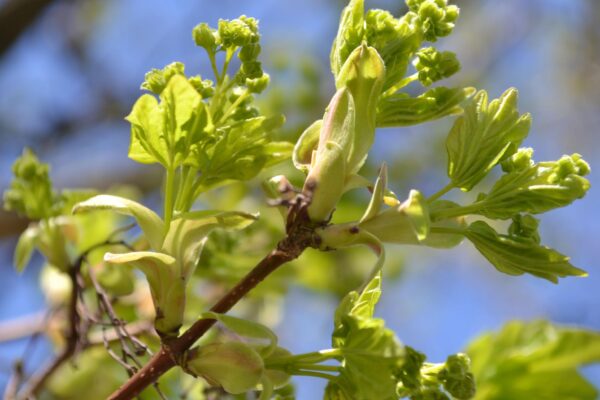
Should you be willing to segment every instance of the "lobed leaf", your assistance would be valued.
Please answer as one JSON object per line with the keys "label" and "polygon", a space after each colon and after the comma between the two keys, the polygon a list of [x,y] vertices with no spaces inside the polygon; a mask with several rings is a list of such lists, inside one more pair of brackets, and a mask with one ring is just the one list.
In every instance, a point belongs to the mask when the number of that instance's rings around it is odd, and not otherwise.
{"label": "lobed leaf", "polygon": [[586,272],[570,264],[568,257],[550,248],[543,246],[528,238],[498,234],[493,228],[483,221],[476,221],[466,229],[465,235],[475,246],[484,257],[499,271],[511,275],[520,275],[527,273],[557,283],[559,277],[574,276],[587,276]]}
{"label": "lobed leaf", "polygon": [[480,214],[490,218],[507,219],[521,212],[537,214],[568,205],[585,195],[590,186],[589,181],[583,177],[590,172],[589,165],[577,154],[563,157],[556,161],[535,164],[531,159],[533,149],[521,149],[502,165],[506,173],[498,180],[487,194],[479,196],[478,202],[481,206]]}
{"label": "lobed leaf", "polygon": [[413,97],[404,93],[399,93],[383,97],[379,100],[376,123],[378,127],[396,127],[409,126],[435,120],[450,115],[462,113],[462,108],[458,105],[474,93],[474,88],[455,88],[451,89],[443,87],[438,87],[428,91],[417,97]]}
{"label": "lobed leaf", "polygon": [[487,93],[483,91],[478,92],[465,108],[464,114],[457,119],[447,138],[446,145],[448,156],[448,174],[454,186],[466,191],[470,190],[485,177],[494,166],[514,154],[522,141],[528,134],[531,122],[530,114],[519,115],[517,107],[517,99],[518,95],[516,89],[509,89],[499,98],[488,103]]}

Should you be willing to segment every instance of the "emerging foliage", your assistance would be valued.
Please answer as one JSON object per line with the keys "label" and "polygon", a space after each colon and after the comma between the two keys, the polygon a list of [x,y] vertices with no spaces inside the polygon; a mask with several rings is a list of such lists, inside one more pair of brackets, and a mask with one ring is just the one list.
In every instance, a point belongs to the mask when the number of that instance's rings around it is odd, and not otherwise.
{"label": "emerging foliage", "polygon": [[[296,143],[273,140],[286,118],[258,107],[255,96],[265,91],[271,82],[259,59],[262,51],[258,20],[243,15],[233,20],[219,20],[216,29],[203,22],[193,29],[193,41],[206,52],[214,77],[189,76],[179,61],[147,73],[141,87],[148,92],[139,97],[126,119],[131,125],[129,157],[139,163],[161,165],[164,170],[162,214],[124,193],[95,195],[92,191],[54,190],[47,167],[28,149],[13,165],[14,180],[4,195],[5,208],[33,220],[20,237],[15,250],[15,267],[20,271],[30,262],[34,249],[40,250],[47,264],[42,273],[42,285],[61,322],[48,335],[62,350],[48,374],[44,398],[74,398],[84,392],[95,398],[106,398],[128,375],[133,375],[112,398],[147,397],[145,389],[175,364],[181,368],[160,378],[171,398],[184,397],[181,388],[188,386],[190,399],[225,398],[294,399],[292,376],[308,376],[327,380],[324,400],[419,400],[594,399],[597,390],[578,373],[578,366],[600,361],[599,334],[572,328],[557,328],[545,322],[508,324],[500,333],[485,335],[471,344],[465,353],[452,354],[442,363],[428,363],[426,355],[403,343],[374,311],[382,293],[387,244],[423,246],[440,249],[456,247],[466,239],[500,272],[510,275],[528,274],[557,283],[559,278],[588,275],[559,252],[541,244],[537,215],[568,205],[585,196],[589,188],[589,166],[578,153],[536,164],[532,149],[519,147],[530,131],[531,116],[518,110],[516,88],[489,102],[487,91],[466,87],[430,86],[460,71],[456,54],[429,45],[452,32],[460,11],[445,0],[407,0],[408,11],[398,18],[386,10],[366,9],[364,0],[351,0],[343,11],[329,57],[336,89],[320,119],[308,123]],[[342,299],[334,314],[331,348],[296,354],[280,346],[277,335],[261,317],[290,282],[309,282],[306,257],[298,262],[302,266],[270,274],[311,247],[319,255],[356,246],[368,247],[378,257],[369,271],[361,265],[352,276],[356,291],[340,284],[334,290]],[[419,188],[404,188],[399,197],[388,186],[387,166],[382,164],[374,181],[364,167],[379,128],[406,127],[448,116],[457,116],[446,140],[448,184],[429,197]],[[250,190],[238,182],[250,180],[289,158],[305,178],[298,188],[296,174],[275,176],[262,184],[275,211],[259,219],[255,202],[242,202]],[[451,190],[472,191],[498,167],[503,171],[490,188],[466,205],[442,198]],[[350,190],[370,190],[369,203],[355,205],[351,218],[340,211]],[[266,277],[267,282],[232,315],[224,314]],[[321,287],[330,287],[342,280],[335,273],[325,282],[323,270],[313,272]],[[127,331],[138,321],[150,324],[135,337]],[[494,220],[512,220],[506,233],[498,233]],[[128,234],[123,218],[131,218],[140,229]],[[248,273],[248,268],[266,248],[273,249]],[[79,370],[64,362],[75,356],[84,364]],[[349,263],[341,262],[336,272],[348,277]],[[34,398],[42,388],[33,386],[22,398]],[[94,344],[102,342],[107,351],[100,353]],[[70,323],[66,335],[63,314]],[[239,206],[254,212],[233,211]],[[489,219],[471,221],[471,215]]]}

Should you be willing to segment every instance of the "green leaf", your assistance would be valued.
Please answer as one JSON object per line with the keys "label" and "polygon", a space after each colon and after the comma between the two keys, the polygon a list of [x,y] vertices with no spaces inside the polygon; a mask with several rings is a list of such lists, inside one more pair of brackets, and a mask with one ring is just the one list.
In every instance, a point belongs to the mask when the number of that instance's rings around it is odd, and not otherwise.
{"label": "green leaf", "polygon": [[159,216],[151,210],[137,202],[121,197],[109,195],[99,195],[73,206],[73,214],[98,210],[111,210],[126,215],[134,217],[142,230],[150,245],[154,249],[160,249],[162,244],[165,230],[163,222]]}
{"label": "green leaf", "polygon": [[268,138],[272,132],[283,124],[284,118],[280,116],[268,118],[263,116],[244,120],[220,127],[217,131],[215,141],[206,143],[193,149],[192,153],[188,159],[188,163],[201,171],[200,184],[202,191],[219,184],[232,180],[247,180],[253,178],[265,168],[285,160],[291,156],[293,145],[286,142],[273,142]]}
{"label": "green leaf", "polygon": [[36,225],[32,225],[27,228],[19,237],[15,250],[14,257],[14,263],[15,267],[18,272],[22,272],[29,262],[32,254],[36,246],[36,242],[38,241],[40,233],[40,228]]}
{"label": "green leaf", "polygon": [[9,188],[5,191],[3,197],[5,210],[14,211],[33,220],[45,219],[57,215],[57,211],[54,206],[58,199],[56,194],[52,187],[49,175],[49,168],[47,164],[41,163],[34,153],[30,149],[26,148],[21,156],[13,163],[12,170],[14,177]]}
{"label": "green leaf", "polygon": [[377,115],[377,127],[391,127],[410,126],[434,120],[450,115],[462,113],[462,108],[458,105],[474,93],[474,88],[452,88],[438,87],[428,91],[417,97],[411,97],[407,94],[401,93],[383,97],[379,100]]}
{"label": "green leaf", "polygon": [[363,39],[364,31],[364,0],[350,0],[349,4],[346,6],[342,12],[338,31],[333,43],[330,55],[331,70],[336,78],[350,54],[356,47],[360,46]]}
{"label": "green leaf", "polygon": [[526,212],[536,214],[566,206],[585,195],[590,186],[589,181],[583,177],[590,172],[589,165],[577,154],[563,157],[557,161],[534,163],[531,159],[534,150],[529,149],[521,149],[509,159],[503,162],[503,168],[506,172],[494,185],[488,194],[479,196],[477,203],[481,204],[481,209],[478,213],[487,217],[497,219],[505,219],[521,212]]}
{"label": "green leaf", "polygon": [[381,276],[379,272],[366,286],[361,293],[351,292],[343,299],[335,314],[332,341],[333,347],[341,349],[343,359],[341,377],[335,383],[340,387],[335,391],[345,392],[357,399],[395,399],[395,392],[398,372],[405,355],[404,349],[392,331],[386,328],[383,320],[373,318],[374,308],[381,294]]}
{"label": "green leaf", "polygon": [[277,347],[278,339],[277,335],[269,328],[265,325],[248,320],[214,312],[203,312],[200,317],[204,319],[215,319],[237,334],[246,337],[268,341],[268,345],[266,347],[259,350],[259,354],[264,358],[268,357],[274,352]]}
{"label": "green leaf", "polygon": [[189,279],[196,267],[201,250],[207,237],[211,231],[217,228],[235,230],[243,229],[258,219],[258,215],[234,211],[228,212],[213,210],[207,210],[203,211],[196,211],[182,214],[172,222],[162,245],[161,251],[171,255],[177,259],[180,268],[179,276],[186,281]]}
{"label": "green leaf", "polygon": [[527,273],[557,283],[559,277],[574,276],[587,276],[586,272],[571,265],[568,257],[550,248],[540,245],[530,238],[498,234],[493,228],[483,221],[476,221],[469,226],[465,232],[465,236],[470,240],[484,257],[499,271],[511,275],[520,275]]}
{"label": "green leaf", "polygon": [[501,97],[488,103],[487,92],[479,91],[465,108],[464,114],[457,119],[447,138],[446,144],[448,155],[448,174],[454,186],[464,191],[469,191],[486,176],[495,165],[513,155],[522,141],[528,134],[531,122],[530,114],[519,115],[517,104],[518,95],[516,89],[508,89]]}
{"label": "green leaf", "polygon": [[487,400],[514,399],[519,400],[534,399],[551,400],[559,398],[573,400],[595,400],[598,394],[595,388],[576,371],[582,365],[600,362],[600,333],[575,328],[555,326],[545,321],[528,322],[510,322],[499,332],[482,335],[470,344],[467,349],[472,361],[472,369],[478,385],[477,400]]}
{"label": "green leaf", "polygon": [[184,76],[175,74],[171,77],[164,88],[160,93],[160,103],[151,95],[142,95],[135,104],[131,112],[126,118],[132,125],[130,150],[129,157],[136,161],[143,163],[160,163],[169,170],[178,167],[188,156],[192,148],[212,127],[210,119],[200,95],[192,85]]}

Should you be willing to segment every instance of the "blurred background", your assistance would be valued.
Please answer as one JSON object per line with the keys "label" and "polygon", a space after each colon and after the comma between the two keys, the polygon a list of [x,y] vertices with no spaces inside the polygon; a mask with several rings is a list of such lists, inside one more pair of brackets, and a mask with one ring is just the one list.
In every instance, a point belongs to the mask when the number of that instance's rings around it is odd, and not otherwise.
{"label": "blurred background", "polygon": [[[307,124],[320,117],[333,89],[328,57],[343,1],[306,0],[299,2],[268,0],[180,0],[169,2],[151,0],[0,0],[0,189],[5,190],[11,179],[10,166],[26,145],[34,149],[42,160],[52,165],[51,175],[57,187],[92,187],[103,189],[123,184],[136,186],[150,205],[160,197],[161,171],[128,160],[129,126],[123,119],[140,93],[139,86],[146,72],[177,60],[185,63],[188,72],[209,76],[208,60],[191,39],[191,29],[200,21],[215,26],[219,18],[233,18],[245,14],[260,19],[265,70],[271,74],[272,87],[262,98],[264,107],[286,114],[288,122],[280,136],[293,141]],[[520,110],[533,113],[533,128],[525,144],[536,149],[536,160],[552,160],[577,151],[592,165],[592,188],[584,200],[542,216],[541,232],[544,243],[572,256],[573,264],[591,273],[586,279],[568,278],[555,285],[527,276],[517,278],[499,274],[467,243],[449,251],[415,248],[391,249],[389,275],[377,313],[394,329],[402,341],[426,353],[432,361],[442,361],[482,332],[499,329],[507,320],[544,318],[559,323],[600,330],[600,256],[599,195],[600,141],[600,2],[596,0],[454,0],[462,9],[454,34],[438,43],[438,47],[456,52],[463,70],[443,85],[476,86],[496,97],[512,85],[520,90]],[[337,281],[353,253],[322,256],[308,254],[296,264],[298,280],[287,281],[287,296],[278,300],[273,319],[282,344],[297,353],[330,347],[331,317],[342,292],[367,273],[359,268],[345,287]],[[381,161],[389,164],[391,187],[402,198],[412,187],[431,195],[446,183],[444,139],[453,121],[446,119],[412,128],[380,130],[368,167],[372,179]],[[38,283],[41,259],[19,276],[12,267],[12,255],[17,236],[28,223],[1,210],[0,215],[0,322],[39,315],[45,310],[45,299]],[[0,343],[0,389],[6,384],[14,361],[28,345],[27,339]],[[324,383],[314,379],[298,379],[298,399],[318,399]],[[369,7],[403,12],[403,1],[366,1]],[[42,340],[31,354],[33,365],[47,358],[51,347]],[[585,375],[600,387],[600,367],[586,368]],[[347,215],[366,200],[358,196],[346,200]],[[368,266],[370,254],[357,252],[357,257]],[[255,197],[254,204],[262,203],[260,192],[248,191]],[[247,185],[256,187],[259,179]]]}

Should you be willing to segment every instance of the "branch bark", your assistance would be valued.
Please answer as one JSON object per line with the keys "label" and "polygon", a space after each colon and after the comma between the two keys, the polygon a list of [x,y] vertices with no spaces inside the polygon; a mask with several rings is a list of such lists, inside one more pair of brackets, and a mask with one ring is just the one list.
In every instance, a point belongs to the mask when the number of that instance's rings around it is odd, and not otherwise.
{"label": "branch bark", "polygon": [[[226,313],[249,292],[269,275],[282,265],[299,257],[306,248],[313,247],[318,244],[314,234],[314,229],[306,213],[306,203],[301,202],[291,208],[288,218],[286,237],[278,243],[277,248],[264,257],[247,275],[223,296],[209,311],[219,313]],[[215,324],[216,320],[210,319],[199,319],[179,337],[167,343],[163,343],[161,350],[154,355],[152,359],[120,388],[110,396],[108,400],[123,400],[132,399],[153,383],[162,375],[175,366],[183,362],[188,349]]]}

